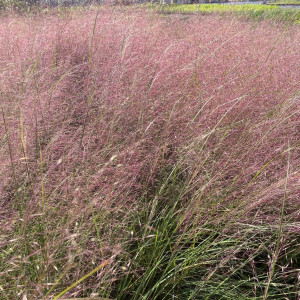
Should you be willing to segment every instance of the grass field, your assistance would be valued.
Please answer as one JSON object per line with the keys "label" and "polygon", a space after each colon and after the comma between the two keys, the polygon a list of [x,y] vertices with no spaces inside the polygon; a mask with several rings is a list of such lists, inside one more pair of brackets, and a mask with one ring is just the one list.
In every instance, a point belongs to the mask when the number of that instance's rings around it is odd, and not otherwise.
{"label": "grass field", "polygon": [[0,15],[0,208],[0,299],[60,299],[75,297],[104,297],[112,299],[299,299],[300,219],[300,109],[299,54],[300,28],[291,22],[255,21],[231,15],[203,15],[159,14],[143,9],[110,7],[100,9],[52,10],[31,14],[4,13]]}
{"label": "grass field", "polygon": [[300,5],[300,0],[276,0],[274,1],[270,1],[269,4],[277,4],[281,5],[279,4],[292,5]]}
{"label": "grass field", "polygon": [[149,5],[148,7],[153,10],[163,13],[170,13],[193,14],[197,13],[200,14],[217,14],[221,15],[228,14],[232,14],[253,20],[270,19],[280,21],[289,21],[299,23],[300,19],[300,9],[287,9],[274,5],[247,4],[241,5],[215,4],[196,4],[180,5],[176,4],[174,5]]}

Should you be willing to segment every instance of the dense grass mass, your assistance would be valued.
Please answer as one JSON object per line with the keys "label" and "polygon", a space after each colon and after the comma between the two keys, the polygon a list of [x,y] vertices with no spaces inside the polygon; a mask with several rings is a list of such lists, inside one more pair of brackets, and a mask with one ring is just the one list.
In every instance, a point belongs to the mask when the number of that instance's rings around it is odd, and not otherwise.
{"label": "dense grass mass", "polygon": [[0,149],[0,179],[1,219],[0,287],[1,299],[57,299],[62,296],[75,297],[97,296],[124,299],[299,299],[300,140],[299,55],[300,31],[298,26],[264,21],[258,22],[217,15],[202,16],[158,15],[151,12],[105,8],[98,12],[94,10],[57,12],[50,12],[33,16],[4,15],[0,16],[0,92],[1,106]]}

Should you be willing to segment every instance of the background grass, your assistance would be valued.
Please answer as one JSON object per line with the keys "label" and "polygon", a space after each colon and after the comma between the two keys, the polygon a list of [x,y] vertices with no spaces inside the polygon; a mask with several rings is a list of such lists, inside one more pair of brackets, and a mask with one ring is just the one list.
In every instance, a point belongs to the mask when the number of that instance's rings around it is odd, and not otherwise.
{"label": "background grass", "polygon": [[273,1],[268,4],[278,4],[293,5],[300,5],[300,1],[298,0],[275,0],[277,1]]}
{"label": "background grass", "polygon": [[278,7],[275,5],[246,4],[240,5],[216,4],[195,4],[181,5],[176,4],[172,5],[153,5],[147,6],[156,11],[163,13],[178,13],[189,14],[193,13],[208,14],[233,14],[247,18],[256,20],[267,19],[271,19],[279,21],[287,21],[289,20],[298,23],[300,19],[300,11],[297,9],[289,9]]}

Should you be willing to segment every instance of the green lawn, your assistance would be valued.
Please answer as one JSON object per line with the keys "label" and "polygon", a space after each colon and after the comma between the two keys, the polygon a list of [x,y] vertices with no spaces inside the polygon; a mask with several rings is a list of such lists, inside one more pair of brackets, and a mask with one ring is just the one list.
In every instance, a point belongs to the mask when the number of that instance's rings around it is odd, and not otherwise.
{"label": "green lawn", "polygon": [[266,5],[252,4],[238,5],[216,4],[196,4],[180,5],[177,4],[173,5],[154,5],[148,6],[152,9],[164,13],[179,13],[190,14],[194,13],[207,14],[231,14],[231,13],[253,19],[271,19],[287,21],[290,20],[296,23],[298,23],[300,19],[300,10],[290,9],[281,8],[274,5]]}
{"label": "green lawn", "polygon": [[274,4],[278,5],[282,4],[291,5],[300,5],[300,1],[298,0],[275,0],[269,3],[270,4]]}

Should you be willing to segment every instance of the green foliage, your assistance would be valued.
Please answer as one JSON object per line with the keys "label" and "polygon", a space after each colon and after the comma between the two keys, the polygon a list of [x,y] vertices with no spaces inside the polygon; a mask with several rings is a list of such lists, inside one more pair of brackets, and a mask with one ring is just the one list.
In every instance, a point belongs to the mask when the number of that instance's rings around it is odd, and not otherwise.
{"label": "green foliage", "polygon": [[4,10],[19,12],[29,11],[30,9],[30,5],[26,1],[18,0],[0,0],[0,10]]}
{"label": "green foliage", "polygon": [[274,0],[276,1],[272,1],[267,4],[272,5],[282,5],[280,4],[287,5],[300,5],[300,1],[298,0]]}
{"label": "green foliage", "polygon": [[177,4],[173,5],[151,5],[147,7],[153,9],[162,13],[177,13],[190,14],[194,13],[207,14],[234,14],[248,18],[255,19],[272,19],[285,21],[289,20],[297,23],[300,19],[300,11],[291,9],[285,9],[278,7],[274,5],[259,5],[253,4],[237,5],[215,4],[204,4],[180,5]]}
{"label": "green foliage", "polygon": [[[174,176],[173,170],[166,181],[162,181],[157,194],[153,199],[148,212],[141,211],[140,215],[135,215],[133,221],[132,242],[128,244],[127,255],[123,256],[126,273],[118,282],[117,293],[112,295],[120,299],[228,299],[259,299],[263,297],[268,276],[270,256],[276,242],[276,228],[240,223],[238,229],[234,220],[234,212],[218,212],[218,216],[224,220],[216,225],[213,219],[213,215],[208,216],[204,207],[194,215],[189,211],[181,208],[179,204],[183,201],[182,196],[187,185],[185,180],[178,174]],[[292,271],[290,279],[282,280],[283,273],[279,265],[289,264],[288,261],[295,260],[294,267],[297,263],[296,240],[286,248],[286,255],[281,255],[276,269],[276,273],[268,292],[269,299],[279,299],[284,295],[291,297],[296,295],[294,288],[296,282],[295,271]],[[174,191],[174,186],[181,186],[181,190]],[[160,195],[166,196],[166,202]],[[192,203],[187,207],[193,207]],[[155,211],[153,215],[153,207],[155,207]]]}

